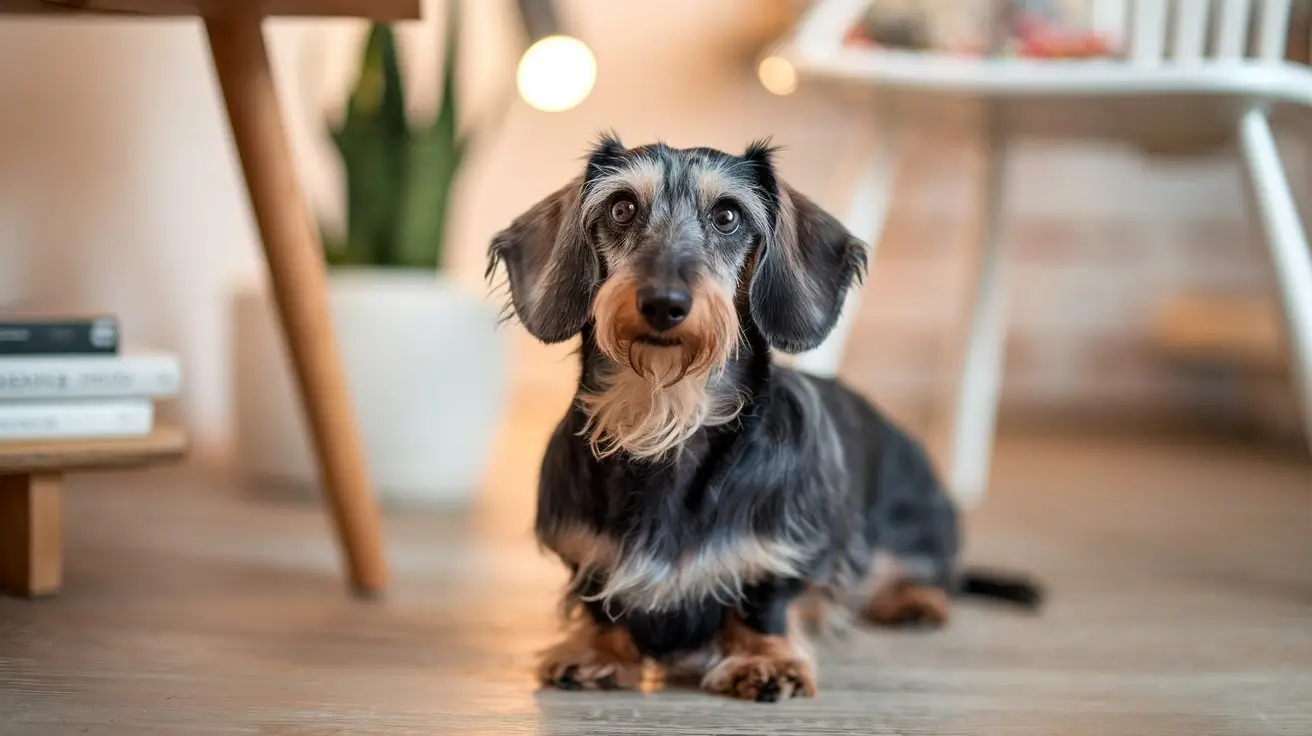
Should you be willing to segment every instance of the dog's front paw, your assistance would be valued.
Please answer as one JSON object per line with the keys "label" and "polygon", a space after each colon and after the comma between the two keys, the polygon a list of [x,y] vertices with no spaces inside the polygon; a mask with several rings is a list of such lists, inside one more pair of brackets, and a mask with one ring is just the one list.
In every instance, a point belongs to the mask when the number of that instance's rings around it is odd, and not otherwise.
{"label": "dog's front paw", "polygon": [[543,661],[539,669],[539,679],[543,685],[565,690],[600,690],[633,689],[640,684],[642,677],[641,666],[617,661],[608,661],[587,655],[578,657],[548,658]]}
{"label": "dog's front paw", "polygon": [[569,690],[597,690],[634,689],[642,683],[643,662],[625,631],[618,629],[599,631],[592,625],[584,625],[564,640],[542,653],[538,671],[540,682],[546,686]]}
{"label": "dog's front paw", "polygon": [[758,702],[772,702],[797,696],[814,697],[817,691],[813,669],[809,663],[801,659],[751,655],[739,655],[726,658],[706,674],[701,683],[702,689],[708,692]]}

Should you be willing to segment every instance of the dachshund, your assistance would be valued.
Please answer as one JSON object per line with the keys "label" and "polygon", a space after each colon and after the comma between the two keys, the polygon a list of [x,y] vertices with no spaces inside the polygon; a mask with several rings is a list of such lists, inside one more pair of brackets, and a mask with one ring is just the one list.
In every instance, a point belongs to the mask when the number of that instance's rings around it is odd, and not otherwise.
{"label": "dachshund", "polygon": [[844,619],[887,625],[945,625],[951,597],[972,593],[1037,607],[1041,590],[1026,580],[958,570],[958,513],[921,446],[868,401],[838,381],[804,374],[773,361],[772,352],[796,353],[817,347],[833,329],[849,288],[865,276],[868,248],[832,216],[780,178],[769,140],[752,142],[741,156],[703,147],[677,149],[660,142],[628,149],[615,134],[603,134],[591,149],[581,174],[519,216],[493,237],[488,250],[488,279],[504,266],[509,295],[504,311],[543,344],[578,339],[580,367],[575,398],[548,441],[540,467],[534,535],[570,572],[563,604],[568,631],[543,653],[538,672],[542,685],[569,690],[638,688],[647,665],[697,680],[706,692],[763,702],[817,694],[817,667],[810,635]]}

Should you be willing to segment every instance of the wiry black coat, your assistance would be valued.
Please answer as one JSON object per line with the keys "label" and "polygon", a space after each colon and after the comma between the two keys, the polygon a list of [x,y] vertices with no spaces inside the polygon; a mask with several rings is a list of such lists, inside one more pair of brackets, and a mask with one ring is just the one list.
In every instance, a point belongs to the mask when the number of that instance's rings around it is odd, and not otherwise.
{"label": "wiry black coat", "polygon": [[[589,600],[606,582],[598,573],[577,578],[566,595],[600,622],[614,622],[628,629],[644,654],[657,658],[705,647],[731,610],[767,630],[782,631],[785,607],[811,583],[831,587],[840,593],[867,575],[877,549],[889,552],[928,584],[948,588],[959,544],[957,514],[919,445],[863,398],[839,382],[811,376],[772,364],[765,340],[749,328],[743,353],[727,368],[736,388],[748,397],[737,422],[701,430],[669,461],[637,461],[620,454],[597,460],[581,434],[587,420],[579,406],[572,407],[553,433],[541,466],[535,530],[548,548],[561,531],[582,524],[598,535],[624,541],[625,554],[649,557],[672,565],[702,549],[748,537],[769,539],[811,548],[798,577],[771,576],[743,587],[741,599],[710,595],[682,601],[675,607],[652,611],[630,608],[621,596],[616,600]],[[596,352],[587,329],[582,341],[582,387],[606,359]]]}
{"label": "wiry black coat", "polygon": [[[540,543],[557,554],[575,573],[565,599],[603,628],[624,627],[642,654],[661,659],[707,647],[731,613],[760,635],[783,635],[789,607],[800,595],[821,595],[858,606],[880,553],[892,559],[902,580],[945,591],[960,585],[958,513],[920,446],[866,400],[838,382],[808,376],[773,363],[771,349],[795,353],[817,347],[835,326],[849,286],[863,273],[867,250],[837,220],[777,177],[769,145],[752,144],[741,157],[706,148],[674,149],[659,143],[630,149],[608,136],[593,149],[583,174],[521,215],[492,239],[488,273],[506,265],[512,311],[538,340],[550,343],[581,337],[578,395],[549,442],[541,467],[535,530]],[[715,358],[715,370],[698,378],[707,402],[740,396],[742,408],[726,422],[686,423],[670,454],[599,453],[586,401],[608,393],[638,400],[661,390],[662,378],[615,393],[615,375],[642,375],[621,342],[649,357],[677,354],[679,344]],[[701,306],[677,329],[637,324],[634,295],[651,285],[689,292]],[[1034,591],[993,591],[1025,599]]]}

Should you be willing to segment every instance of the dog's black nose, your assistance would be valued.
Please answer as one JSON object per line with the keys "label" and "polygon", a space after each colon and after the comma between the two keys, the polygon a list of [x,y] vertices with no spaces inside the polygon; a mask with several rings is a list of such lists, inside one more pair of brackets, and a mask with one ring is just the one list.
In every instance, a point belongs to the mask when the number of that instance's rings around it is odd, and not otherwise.
{"label": "dog's black nose", "polygon": [[692,304],[691,294],[681,289],[655,286],[649,286],[639,289],[637,296],[637,307],[650,327],[658,332],[671,329],[683,322],[690,311]]}

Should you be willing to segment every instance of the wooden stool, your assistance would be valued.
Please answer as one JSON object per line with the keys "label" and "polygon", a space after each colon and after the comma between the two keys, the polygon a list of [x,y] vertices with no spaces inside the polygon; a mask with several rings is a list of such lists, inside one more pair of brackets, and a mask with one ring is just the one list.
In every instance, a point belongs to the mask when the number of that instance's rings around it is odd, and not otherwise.
{"label": "wooden stool", "polygon": [[[352,591],[364,596],[380,595],[388,582],[382,546],[380,523],[328,307],[322,249],[295,172],[278,103],[262,31],[263,19],[277,15],[355,17],[383,21],[420,18],[419,0],[0,0],[0,14],[117,18],[147,16],[202,17],[209,45],[264,251],[274,297],[339,542]],[[25,472],[26,481],[6,481],[4,495],[22,497],[12,511],[32,521],[52,514],[48,479]],[[28,544],[26,555],[38,550]]]}
{"label": "wooden stool", "polygon": [[62,580],[62,481],[66,472],[138,467],[177,461],[186,456],[187,444],[184,433],[174,428],[160,428],[147,437],[130,439],[69,442],[0,443],[0,592],[27,597],[49,596],[59,591]]}

